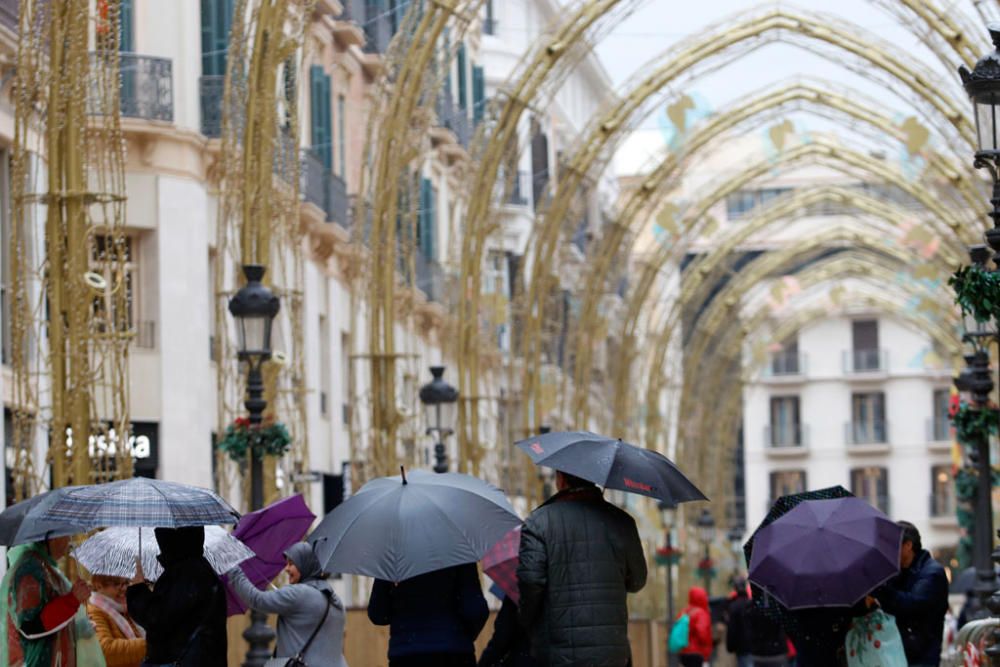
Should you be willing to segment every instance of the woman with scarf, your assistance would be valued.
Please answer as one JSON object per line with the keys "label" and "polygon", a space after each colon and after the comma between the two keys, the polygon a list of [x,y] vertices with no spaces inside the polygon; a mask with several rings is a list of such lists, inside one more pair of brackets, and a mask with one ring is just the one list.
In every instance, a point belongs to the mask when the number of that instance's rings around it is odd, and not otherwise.
{"label": "woman with scarf", "polygon": [[87,612],[96,629],[96,633],[108,667],[139,667],[146,651],[145,631],[128,616],[125,597],[129,582],[126,578],[100,575],[93,575],[91,581],[94,591],[91,595],[87,607]]}
{"label": "woman with scarf", "polygon": [[78,660],[77,653],[79,640],[93,637],[93,628],[81,606],[90,596],[90,587],[80,579],[72,585],[59,570],[56,561],[66,555],[69,545],[69,537],[57,537],[41,542],[13,547],[8,554],[8,569],[2,581],[2,599],[0,605],[4,621],[3,631],[0,635],[0,666],[9,667],[91,667],[92,661]]}
{"label": "woman with scarf", "polygon": [[279,589],[267,591],[258,590],[247,578],[240,567],[233,568],[227,575],[231,587],[250,608],[267,613],[278,613],[276,656],[284,659],[301,656],[309,667],[348,667],[343,655],[343,642],[346,616],[343,604],[327,581],[311,545],[299,542],[285,552],[287,573],[290,584]]}

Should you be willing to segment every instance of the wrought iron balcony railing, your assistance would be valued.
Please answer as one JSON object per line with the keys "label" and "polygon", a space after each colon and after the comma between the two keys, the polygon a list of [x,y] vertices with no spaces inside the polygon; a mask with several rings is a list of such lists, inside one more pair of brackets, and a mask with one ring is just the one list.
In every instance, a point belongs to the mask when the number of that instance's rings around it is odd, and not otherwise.
{"label": "wrought iron balcony railing", "polygon": [[327,221],[336,223],[345,228],[349,228],[349,222],[348,217],[349,205],[345,182],[337,175],[323,165],[319,157],[313,151],[307,150],[302,153],[301,176],[301,189],[305,200],[314,204],[324,211]]}
{"label": "wrought iron balcony railing", "polygon": [[764,442],[766,447],[771,448],[801,448],[807,446],[807,426],[802,424],[773,424],[764,426]]}
{"label": "wrought iron balcony railing", "polygon": [[170,59],[121,52],[120,57],[121,83],[121,115],[125,117],[170,122],[174,121],[172,63]]}
{"label": "wrought iron balcony railing", "polygon": [[888,370],[888,351],[883,349],[853,349],[844,353],[844,365],[846,373],[871,373],[884,372]]}
{"label": "wrought iron balcony railing", "polygon": [[222,110],[224,91],[224,75],[210,75],[200,77],[199,82],[200,112],[200,125],[201,133],[207,137],[216,138],[221,137],[222,121]]}
{"label": "wrought iron balcony railing", "polygon": [[872,420],[868,421],[847,422],[845,425],[845,441],[850,445],[863,445],[884,444],[888,443],[888,426],[886,421],[882,420]]}

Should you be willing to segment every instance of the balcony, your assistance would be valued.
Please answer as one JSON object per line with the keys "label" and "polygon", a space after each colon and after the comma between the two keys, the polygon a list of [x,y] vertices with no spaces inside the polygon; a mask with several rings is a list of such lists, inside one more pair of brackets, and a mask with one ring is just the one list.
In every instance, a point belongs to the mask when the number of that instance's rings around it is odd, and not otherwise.
{"label": "balcony", "polygon": [[844,352],[844,371],[848,374],[883,374],[887,372],[888,368],[888,351],[883,349],[856,349]]}
{"label": "balcony", "polygon": [[217,138],[221,136],[222,122],[222,108],[224,92],[224,75],[200,76],[199,83],[200,111],[200,128],[203,135],[210,138]]}
{"label": "balcony", "polygon": [[956,519],[956,499],[953,493],[936,493],[929,496],[929,516],[933,519]]}
{"label": "balcony", "polygon": [[[168,59],[127,53],[120,53],[120,112],[123,117],[154,121],[173,122],[174,117],[173,102],[172,61]],[[91,86],[90,95],[88,99],[88,113],[92,115],[101,115],[100,101],[101,97],[95,80]],[[102,66],[97,53],[90,53],[90,65],[93,70]]]}
{"label": "balcony", "polygon": [[952,438],[951,424],[949,420],[937,418],[928,418],[926,421],[926,438],[928,443],[932,445],[941,445],[945,450],[950,449]]}
{"label": "balcony", "polygon": [[305,200],[318,206],[324,213],[326,222],[335,222],[345,229],[349,229],[348,214],[349,205],[345,182],[341,178],[323,165],[319,157],[311,151],[307,150],[302,152],[301,177],[302,181],[301,188]]}
{"label": "balcony", "polygon": [[858,452],[878,453],[888,451],[888,426],[886,421],[878,420],[874,421],[845,422],[845,442],[850,446],[850,450]]}
{"label": "balcony", "polygon": [[438,97],[435,108],[438,119],[438,124],[454,133],[459,144],[467,148],[471,138],[471,125],[466,111],[456,106],[449,96],[442,94]]}
{"label": "balcony", "polygon": [[[530,173],[519,169],[513,176],[510,192],[506,192],[504,199],[504,205],[518,207],[526,207],[530,206],[529,196],[531,189]],[[502,181],[503,185],[506,190],[506,184]]]}
{"label": "balcony", "polygon": [[770,455],[783,457],[788,456],[798,456],[808,453],[808,426],[801,424],[794,424],[782,425],[765,425],[763,431],[763,440],[766,452]]}
{"label": "balcony", "polygon": [[440,264],[427,256],[417,248],[414,252],[414,261],[416,273],[416,287],[424,293],[429,301],[443,302],[445,294],[445,274]]}
{"label": "balcony", "polygon": [[764,379],[779,381],[800,381],[806,376],[807,362],[806,355],[793,351],[783,351],[773,354],[770,362],[766,367],[763,374]]}

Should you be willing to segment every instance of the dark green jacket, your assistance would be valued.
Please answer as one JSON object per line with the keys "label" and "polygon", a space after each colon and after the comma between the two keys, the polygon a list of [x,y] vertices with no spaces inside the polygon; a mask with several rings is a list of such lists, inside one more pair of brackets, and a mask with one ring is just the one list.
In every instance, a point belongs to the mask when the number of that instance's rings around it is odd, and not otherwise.
{"label": "dark green jacket", "polygon": [[634,519],[625,512],[604,500],[599,489],[585,487],[560,492],[533,512],[522,530],[518,568],[520,621],[530,636],[533,656],[543,667],[625,667],[630,661],[626,592],[637,592],[644,586],[647,574],[645,558]]}

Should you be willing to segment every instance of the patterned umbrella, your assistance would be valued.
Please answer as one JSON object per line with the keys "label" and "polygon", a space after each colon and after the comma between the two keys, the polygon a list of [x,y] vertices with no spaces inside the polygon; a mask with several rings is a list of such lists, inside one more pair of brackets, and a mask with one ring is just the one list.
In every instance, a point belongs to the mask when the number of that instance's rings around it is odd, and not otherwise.
{"label": "patterned umbrella", "polygon": [[490,549],[482,559],[482,565],[484,573],[491,578],[507,597],[509,597],[516,605],[519,601],[519,592],[516,572],[519,562],[519,551],[521,532],[521,527],[519,526],[509,532],[495,545]]}
{"label": "patterned umbrella", "polygon": [[40,535],[50,537],[57,537],[76,534],[80,532],[74,525],[59,521],[42,521],[38,517],[70,487],[64,487],[39,494],[7,507],[0,515],[0,545],[12,546],[33,540],[28,537]]}
{"label": "patterned umbrella", "polygon": [[216,493],[207,489],[177,483],[139,477],[103,484],[84,486],[68,489],[39,515],[42,521],[59,521],[74,525],[83,532],[99,528],[118,526],[139,527],[170,527],[199,526],[235,523],[240,515]]}
{"label": "patterned umbrella", "polygon": [[[134,576],[136,558],[141,551],[143,570],[147,579],[155,582],[162,574],[163,570],[158,560],[159,549],[153,528],[112,527],[97,533],[84,542],[72,552],[73,557],[92,574],[129,578]],[[216,573],[221,574],[254,556],[254,552],[220,526],[206,526],[205,531],[204,555]]]}

